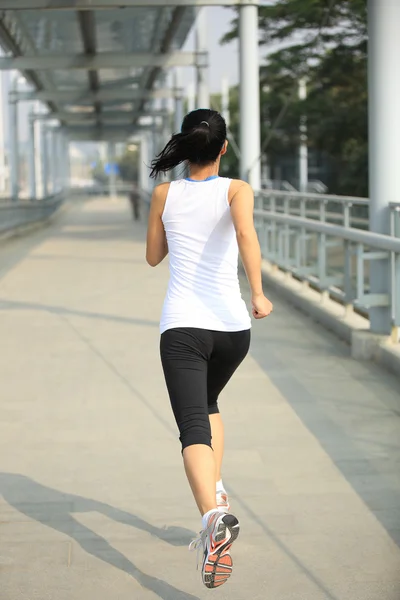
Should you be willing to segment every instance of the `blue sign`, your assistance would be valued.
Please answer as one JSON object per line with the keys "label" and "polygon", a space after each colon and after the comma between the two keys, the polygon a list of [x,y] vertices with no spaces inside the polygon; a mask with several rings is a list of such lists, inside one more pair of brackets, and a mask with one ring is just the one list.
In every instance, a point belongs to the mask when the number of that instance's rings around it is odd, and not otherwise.
{"label": "blue sign", "polygon": [[106,163],[104,169],[106,175],[110,175],[113,174],[118,175],[119,173],[119,168],[117,164],[113,163]]}

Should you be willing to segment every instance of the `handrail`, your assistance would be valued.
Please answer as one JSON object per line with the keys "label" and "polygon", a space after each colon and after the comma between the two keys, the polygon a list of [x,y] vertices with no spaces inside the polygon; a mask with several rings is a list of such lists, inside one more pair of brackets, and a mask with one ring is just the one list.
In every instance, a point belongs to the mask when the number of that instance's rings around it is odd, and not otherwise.
{"label": "handrail", "polygon": [[270,196],[286,198],[291,198],[301,200],[303,199],[308,200],[316,200],[319,202],[333,202],[354,204],[363,205],[369,205],[369,198],[346,196],[332,195],[304,192],[290,192],[278,190],[270,190],[262,190],[258,192],[260,196],[270,197]]}
{"label": "handrail", "polygon": [[[385,333],[392,334],[393,341],[398,341],[400,324],[400,238],[393,235],[384,235],[351,227],[348,218],[342,226],[326,221],[328,214],[321,210],[320,220],[288,214],[288,206],[285,202],[285,212],[276,212],[272,210],[255,208],[254,217],[263,257],[300,280],[308,282],[320,291],[347,306],[352,306],[367,317],[371,309],[382,309],[385,313]],[[379,266],[382,270],[383,280],[379,293],[371,292],[368,271],[374,261],[378,261]],[[396,215],[400,207],[395,204]]]}
{"label": "handrail", "polygon": [[302,228],[320,233],[324,233],[331,236],[341,238],[352,242],[364,244],[374,248],[390,252],[400,253],[400,239],[384,235],[358,229],[338,226],[328,223],[305,218],[288,215],[280,213],[276,213],[255,209],[254,215],[267,219]]}

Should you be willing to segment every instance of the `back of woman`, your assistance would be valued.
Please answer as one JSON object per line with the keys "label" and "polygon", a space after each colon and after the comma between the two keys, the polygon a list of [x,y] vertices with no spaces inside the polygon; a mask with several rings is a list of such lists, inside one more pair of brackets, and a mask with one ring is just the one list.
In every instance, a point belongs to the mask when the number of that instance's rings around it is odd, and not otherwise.
{"label": "back of woman", "polygon": [[[216,111],[201,109],[188,114],[183,121],[181,132],[174,135],[152,164],[152,177],[170,170],[185,162],[190,172],[189,178],[159,185],[154,190],[149,217],[146,258],[150,266],[156,266],[169,254],[170,278],[160,324],[161,337],[160,344],[161,361],[172,408],[179,430],[185,469],[196,503],[202,516],[202,531],[190,547],[203,550],[202,579],[205,587],[214,588],[226,583],[232,571],[231,548],[239,533],[239,520],[230,511],[229,500],[222,481],[221,472],[224,447],[224,431],[218,403],[220,394],[249,351],[251,319],[241,296],[238,275],[238,256],[240,252],[251,290],[253,316],[259,320],[271,313],[272,305],[262,292],[261,253],[253,221],[254,196],[250,186],[242,181],[218,177],[220,161],[227,148],[225,120]],[[182,577],[186,573],[182,565]]]}
{"label": "back of woman", "polygon": [[220,331],[236,331],[250,328],[251,323],[246,306],[241,297],[238,275],[238,247],[235,230],[230,212],[229,195],[231,180],[214,176],[202,181],[196,181],[189,178],[172,182],[169,188],[162,217],[169,251],[170,281],[161,319],[161,333],[172,327],[184,327],[189,326]]}

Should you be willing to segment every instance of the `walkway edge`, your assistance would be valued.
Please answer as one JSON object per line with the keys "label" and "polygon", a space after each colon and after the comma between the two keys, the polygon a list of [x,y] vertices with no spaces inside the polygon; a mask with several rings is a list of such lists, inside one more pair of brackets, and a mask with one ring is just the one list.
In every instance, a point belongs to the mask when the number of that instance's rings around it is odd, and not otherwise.
{"label": "walkway edge", "polygon": [[345,341],[350,345],[352,357],[357,360],[373,360],[392,372],[400,379],[400,344],[393,344],[390,337],[376,335],[369,332],[369,321],[352,311],[347,313],[344,307],[323,294],[311,288],[305,282],[301,282],[292,277],[290,273],[286,273],[264,259],[262,265],[262,272],[267,295],[268,295],[268,288],[272,288],[290,303]]}
{"label": "walkway edge", "polygon": [[66,200],[62,205],[49,216],[43,219],[29,223],[14,226],[1,232],[0,233],[0,244],[14,238],[23,236],[28,235],[39,229],[47,227],[52,223],[54,219],[64,212],[68,207],[68,203]]}

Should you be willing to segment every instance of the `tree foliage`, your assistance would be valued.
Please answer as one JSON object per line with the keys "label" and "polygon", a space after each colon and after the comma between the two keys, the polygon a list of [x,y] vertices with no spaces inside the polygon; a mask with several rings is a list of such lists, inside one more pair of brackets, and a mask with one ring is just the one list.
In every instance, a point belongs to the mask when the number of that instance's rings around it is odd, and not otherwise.
{"label": "tree foliage", "polygon": [[[366,195],[368,191],[367,100],[367,25],[366,0],[279,0],[272,6],[259,7],[260,44],[267,49],[275,45],[275,51],[267,53],[266,62],[260,69],[261,92],[262,138],[264,143],[268,139],[267,151],[269,162],[272,166],[290,157],[295,164],[299,141],[299,124],[302,117],[306,116],[308,129],[308,142],[311,152],[326,164],[325,182],[332,193]],[[300,102],[297,95],[298,82],[301,77],[307,78],[308,99]],[[232,30],[224,39],[234,39],[238,34],[238,22],[237,17],[232,24]]]}

